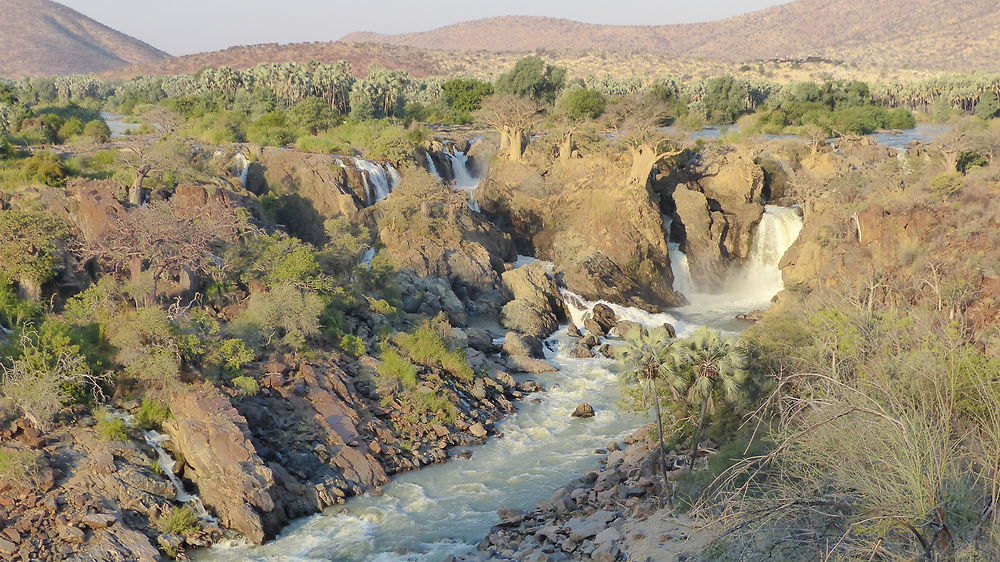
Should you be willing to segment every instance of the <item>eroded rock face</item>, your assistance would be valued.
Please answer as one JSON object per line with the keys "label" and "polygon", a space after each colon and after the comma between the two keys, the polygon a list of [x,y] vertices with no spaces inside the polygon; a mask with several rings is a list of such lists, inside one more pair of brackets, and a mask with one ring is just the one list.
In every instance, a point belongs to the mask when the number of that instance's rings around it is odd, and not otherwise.
{"label": "eroded rock face", "polygon": [[502,282],[506,293],[512,300],[503,307],[501,321],[505,327],[541,339],[548,337],[566,318],[565,307],[558,288],[541,264],[532,264],[505,272],[502,276]]}
{"label": "eroded rock face", "polygon": [[252,165],[248,174],[247,187],[251,192],[261,194],[272,192],[287,196],[285,210],[278,218],[291,232],[313,243],[321,244],[327,242],[323,224],[330,217],[345,216],[355,223],[367,223],[368,219],[363,213],[366,185],[362,171],[344,168],[338,165],[335,157],[329,155],[311,154],[279,148],[266,148],[261,151],[260,161]]}
{"label": "eroded rock face", "polygon": [[718,211],[713,213],[710,209],[707,197],[699,191],[689,189],[684,185],[678,185],[674,191],[675,215],[684,232],[684,251],[687,256],[692,279],[700,286],[714,286],[724,278],[727,260],[727,256],[722,242],[727,232],[727,223],[723,214]]}
{"label": "eroded rock face", "polygon": [[274,535],[280,527],[261,515],[274,511],[275,505],[272,495],[275,484],[274,475],[258,455],[245,420],[219,391],[206,389],[175,393],[169,402],[173,418],[164,423],[164,429],[171,435],[172,445],[187,463],[184,476],[197,484],[200,497],[206,506],[214,512],[223,526],[236,530],[257,544]]}
{"label": "eroded rock face", "polygon": [[468,209],[465,194],[456,194],[448,204],[446,221],[449,227],[441,229],[430,236],[415,236],[411,230],[387,226],[380,229],[380,238],[384,246],[383,251],[400,269],[408,269],[423,277],[436,277],[449,279],[456,288],[462,287],[474,293],[486,293],[500,288],[500,274],[504,269],[505,262],[513,261],[515,253],[510,237]]}

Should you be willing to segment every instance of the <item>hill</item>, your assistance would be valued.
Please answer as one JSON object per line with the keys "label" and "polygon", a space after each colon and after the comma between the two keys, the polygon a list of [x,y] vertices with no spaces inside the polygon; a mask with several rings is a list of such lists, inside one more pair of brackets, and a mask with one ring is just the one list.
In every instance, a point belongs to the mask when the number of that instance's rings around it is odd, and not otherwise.
{"label": "hill", "polygon": [[37,76],[102,72],[136,63],[162,59],[169,55],[145,43],[108,27],[78,12],[49,0],[0,0],[0,35],[3,39],[4,49],[0,57],[0,76],[11,78]]}
{"label": "hill", "polygon": [[420,33],[393,35],[356,33],[343,37],[343,41],[381,43],[457,51],[526,52],[544,50],[644,52],[712,60],[743,61],[819,56],[872,66],[895,66],[933,70],[1000,70],[1000,61],[996,45],[1000,43],[1000,5],[994,0],[801,0],[720,21],[695,24],[654,26],[619,26],[590,24],[543,17],[505,17],[476,20]]}

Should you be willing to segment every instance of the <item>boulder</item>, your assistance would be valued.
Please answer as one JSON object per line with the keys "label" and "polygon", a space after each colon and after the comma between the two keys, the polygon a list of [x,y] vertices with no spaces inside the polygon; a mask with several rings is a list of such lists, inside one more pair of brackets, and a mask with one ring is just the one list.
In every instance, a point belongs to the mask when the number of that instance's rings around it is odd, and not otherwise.
{"label": "boulder", "polygon": [[620,320],[615,327],[615,332],[620,338],[627,339],[638,333],[642,329],[642,325],[637,322],[626,320]]}
{"label": "boulder", "polygon": [[536,337],[529,335],[521,335],[515,332],[509,332],[505,335],[503,347],[504,352],[511,356],[524,356],[538,358],[543,358],[542,346],[542,342]]}
{"label": "boulder", "polygon": [[502,279],[504,290],[512,300],[503,307],[501,321],[505,327],[540,338],[546,338],[559,327],[560,323],[566,320],[565,309],[559,289],[541,264],[531,264],[504,272]]}
{"label": "boulder", "polygon": [[598,303],[593,308],[592,313],[592,317],[597,323],[605,334],[609,333],[617,324],[618,320],[614,311],[608,306],[602,303]]}
{"label": "boulder", "polygon": [[203,388],[198,390],[178,392],[171,397],[170,406],[173,417],[164,423],[164,429],[171,435],[173,447],[182,455],[188,465],[183,475],[197,484],[200,498],[217,516],[221,525],[239,532],[256,544],[261,544],[280,529],[276,526],[266,527],[261,514],[273,511],[276,506],[271,495],[274,485],[273,473],[258,455],[252,442],[246,421],[216,389]]}
{"label": "boulder", "polygon": [[523,356],[511,356],[506,359],[506,365],[509,370],[515,372],[534,374],[559,371],[556,367],[544,360]]}
{"label": "boulder", "polygon": [[578,406],[571,415],[577,418],[590,418],[595,416],[595,412],[592,406],[586,403],[583,403]]}

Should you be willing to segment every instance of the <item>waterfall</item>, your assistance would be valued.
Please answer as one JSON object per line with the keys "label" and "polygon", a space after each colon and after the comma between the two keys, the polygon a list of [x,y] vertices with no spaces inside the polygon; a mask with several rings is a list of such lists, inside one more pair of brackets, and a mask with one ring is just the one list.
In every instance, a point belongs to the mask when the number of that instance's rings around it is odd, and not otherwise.
{"label": "waterfall", "polygon": [[726,284],[725,294],[732,296],[735,300],[764,305],[775,295],[784,288],[779,264],[781,259],[797,238],[802,228],[802,219],[797,208],[768,205],[755,231],[748,260],[744,266],[730,277]]}
{"label": "waterfall", "polygon": [[237,173],[236,175],[239,179],[240,185],[245,189],[247,186],[248,175],[250,163],[244,154],[238,153],[234,158],[236,165],[234,169]]}
{"label": "waterfall", "polygon": [[[389,163],[379,164],[359,158],[352,158],[355,168],[365,171],[364,177],[366,184],[366,205],[371,205],[388,197],[393,188],[402,181],[401,173]],[[334,161],[341,167],[348,168],[347,164],[340,157]]]}
{"label": "waterfall", "polygon": [[428,171],[440,180],[443,179],[439,172],[435,163],[430,153],[425,151],[425,157]]}
{"label": "waterfall", "polygon": [[376,253],[376,249],[373,245],[365,251],[362,256],[359,265],[366,269],[370,269],[372,262],[375,257]]}
{"label": "waterfall", "polygon": [[612,309],[618,319],[636,322],[650,329],[657,328],[666,323],[673,325],[678,333],[686,331],[691,325],[668,313],[651,313],[637,308],[629,307],[605,301],[589,301],[577,294],[563,287],[560,291],[569,310],[572,321],[577,326],[582,328],[586,318],[596,304],[603,304]]}
{"label": "waterfall", "polygon": [[[216,519],[209,514],[198,496],[187,491],[183,483],[174,471],[176,462],[164,448],[163,443],[170,440],[170,436],[151,430],[142,430],[144,441],[157,453],[157,464],[174,487],[176,501],[186,504],[203,520],[217,523]],[[133,427],[137,425],[135,417],[127,412],[108,409],[108,417],[122,420],[128,426]]]}
{"label": "waterfall", "polygon": [[[455,179],[454,189],[467,192],[469,208],[475,212],[480,212],[480,208],[475,197],[475,192],[481,182],[481,178],[476,177],[471,174],[468,167],[468,157],[467,153],[456,150],[453,146],[451,151],[445,152],[450,161]],[[473,145],[477,140],[472,140]]]}
{"label": "waterfall", "polygon": [[680,243],[668,243],[670,264],[674,280],[672,289],[690,299],[697,293],[694,283],[691,277],[687,256],[680,248]]}

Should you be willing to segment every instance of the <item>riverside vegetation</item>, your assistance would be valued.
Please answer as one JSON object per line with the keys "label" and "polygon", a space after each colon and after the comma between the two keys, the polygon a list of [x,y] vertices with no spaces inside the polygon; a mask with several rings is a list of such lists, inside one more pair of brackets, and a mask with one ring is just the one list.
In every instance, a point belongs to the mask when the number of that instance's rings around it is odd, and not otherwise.
{"label": "riverside vegetation", "polygon": [[[506,511],[469,559],[664,559],[668,550],[648,552],[641,521],[685,521],[705,532],[689,555],[706,559],[991,559],[1000,556],[997,504],[1000,499],[999,259],[1000,127],[996,77],[979,76],[910,84],[873,84],[845,80],[787,85],[722,76],[697,81],[578,79],[532,55],[492,82],[466,77],[426,78],[376,67],[357,80],[346,65],[272,65],[110,82],[82,76],[0,82],[0,551],[10,559],[181,559],[228,536],[261,545],[292,521],[379,489],[396,474],[447,460],[503,430],[499,423],[556,368],[547,349],[564,336],[575,359],[620,361],[621,409],[655,413],[650,429],[604,451],[603,465],[524,512]],[[794,206],[802,231],[774,267],[780,266],[784,289],[767,311],[743,310],[756,321],[684,330],[634,322],[609,305],[650,314],[731,299],[761,250],[758,232],[772,205]],[[929,120],[948,123],[948,133],[898,152],[863,135]],[[124,114],[135,130],[113,136],[101,111]],[[737,125],[717,140],[687,138],[706,124]],[[520,266],[519,254],[550,262]]]}

